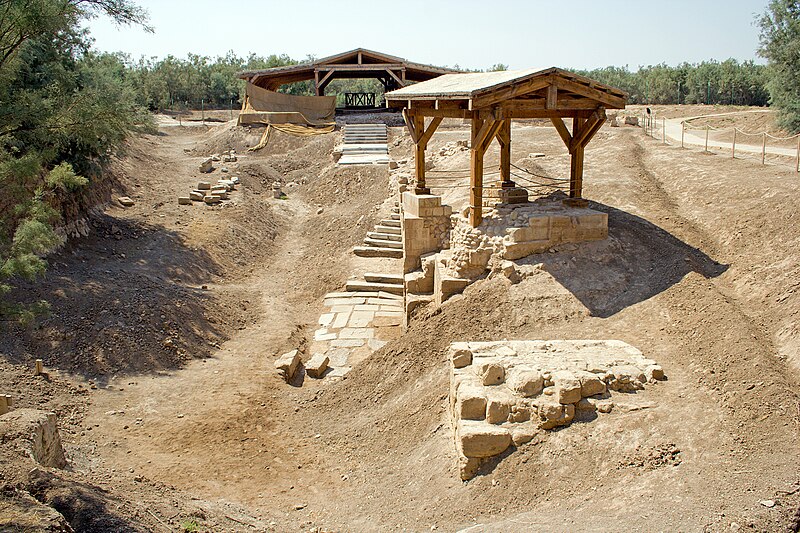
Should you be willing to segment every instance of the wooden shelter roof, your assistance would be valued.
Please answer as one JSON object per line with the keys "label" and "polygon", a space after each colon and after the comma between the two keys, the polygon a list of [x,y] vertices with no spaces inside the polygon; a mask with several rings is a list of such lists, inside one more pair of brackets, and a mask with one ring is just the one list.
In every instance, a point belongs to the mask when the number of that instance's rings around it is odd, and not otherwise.
{"label": "wooden shelter roof", "polygon": [[395,56],[362,48],[358,48],[353,50],[303,63],[266,69],[245,71],[238,74],[239,78],[263,87],[274,87],[282,84],[315,79],[316,73],[323,71],[327,72],[335,71],[338,77],[375,77],[375,73],[383,73],[389,70],[404,73],[403,81],[425,81],[444,74],[460,72],[453,69],[417,63]]}
{"label": "wooden shelter roof", "polygon": [[[627,94],[623,91],[562,69],[552,67],[544,69],[530,69],[510,71],[446,74],[431,80],[407,86],[387,93],[385,97],[389,107],[405,107],[409,110],[431,108],[435,110],[453,109],[457,111],[451,116],[460,116],[458,111],[473,111],[503,107],[515,118],[549,116],[559,111],[559,116],[572,116],[578,111],[591,112],[599,108],[621,109],[625,107]],[[423,112],[430,116],[442,113]]]}

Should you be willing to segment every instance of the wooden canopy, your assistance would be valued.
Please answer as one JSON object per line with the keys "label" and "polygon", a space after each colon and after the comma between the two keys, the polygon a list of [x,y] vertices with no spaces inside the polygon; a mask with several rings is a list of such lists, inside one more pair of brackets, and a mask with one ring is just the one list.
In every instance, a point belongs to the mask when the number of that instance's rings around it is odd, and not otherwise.
{"label": "wooden canopy", "polygon": [[301,81],[314,80],[317,95],[322,97],[328,84],[335,79],[344,78],[374,78],[379,80],[387,91],[406,86],[408,82],[419,82],[429,80],[444,74],[458,72],[457,70],[416,63],[394,56],[361,48],[308,62],[299,64],[260,70],[241,72],[238,77],[265,89],[275,91],[282,85]]}
{"label": "wooden canopy", "polygon": [[[479,225],[482,219],[483,163],[485,151],[496,137],[501,147],[501,188],[514,188],[510,172],[511,118],[550,118],[571,155],[570,186],[570,199],[576,203],[581,203],[584,149],[606,120],[605,109],[623,109],[628,95],[620,90],[558,68],[451,74],[389,92],[385,96],[388,107],[403,108],[403,115],[415,145],[417,194],[431,194],[425,183],[425,151],[428,142],[443,118],[459,118],[472,119],[471,147],[470,220],[473,226]],[[563,118],[572,118],[572,132],[564,123]],[[426,127],[425,117],[432,117]]]}

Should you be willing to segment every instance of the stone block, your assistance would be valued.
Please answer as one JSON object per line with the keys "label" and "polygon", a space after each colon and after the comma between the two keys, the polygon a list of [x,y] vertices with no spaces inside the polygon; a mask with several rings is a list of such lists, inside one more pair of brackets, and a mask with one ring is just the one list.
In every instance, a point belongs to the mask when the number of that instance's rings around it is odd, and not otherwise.
{"label": "stone block", "polygon": [[645,375],[648,380],[665,380],[665,375],[661,366],[657,365],[650,365],[645,370]]}
{"label": "stone block", "polygon": [[575,407],[573,404],[562,404],[554,397],[550,396],[546,396],[538,400],[537,407],[540,420],[540,427],[543,429],[551,429],[558,426],[568,425],[574,419]]}
{"label": "stone block", "polygon": [[300,363],[300,357],[297,350],[295,349],[280,356],[274,363],[276,369],[287,382],[291,380],[294,376]]}
{"label": "stone block", "polygon": [[477,473],[483,460],[479,458],[459,456],[458,462],[460,477],[463,481],[467,481],[473,478]]}
{"label": "stone block", "polygon": [[207,204],[211,205],[220,203],[221,202],[221,198],[217,195],[210,195],[210,194],[204,196],[203,201]]}
{"label": "stone block", "polygon": [[511,430],[511,436],[513,444],[518,447],[523,444],[530,442],[539,432],[539,428],[534,424],[522,424],[514,426]]}
{"label": "stone block", "polygon": [[193,191],[191,192],[190,192],[189,196],[192,201],[203,201],[205,195],[203,192]]}
{"label": "stone block", "polygon": [[561,404],[573,404],[579,402],[582,396],[581,387],[581,382],[572,372],[562,370],[553,372],[552,379],[555,389],[555,396]]}
{"label": "stone block", "polygon": [[131,207],[135,205],[135,203],[130,197],[124,196],[118,198],[118,201],[122,206],[127,207]]}
{"label": "stone block", "polygon": [[478,371],[482,383],[486,386],[493,386],[502,384],[505,379],[505,369],[502,364],[494,362],[480,364]]}
{"label": "stone block", "polygon": [[537,370],[527,370],[515,374],[512,384],[513,388],[516,392],[525,397],[532,397],[541,393],[544,381],[542,376]]}
{"label": "stone block", "polygon": [[[441,277],[437,276],[434,281],[434,297],[437,305],[440,305],[454,295],[459,294],[469,285],[469,280],[449,277]],[[441,271],[437,265],[437,275]]]}
{"label": "stone block", "polygon": [[487,401],[484,391],[481,387],[465,383],[461,383],[456,394],[456,414],[459,419],[482,420],[485,418]]}
{"label": "stone block", "polygon": [[528,202],[528,193],[525,189],[518,187],[513,187],[511,188],[501,188],[498,192],[498,196],[501,203],[508,204],[520,204]]}
{"label": "stone block", "polygon": [[508,421],[514,423],[521,423],[530,420],[531,416],[531,409],[529,406],[521,404],[516,404],[511,407],[511,411],[508,417]]}
{"label": "stone block", "polygon": [[322,378],[329,365],[329,357],[324,354],[317,353],[313,355],[311,359],[305,363],[306,374],[313,378]]}
{"label": "stone block", "polygon": [[179,196],[178,199],[178,204],[181,205],[190,205],[192,204],[192,200],[190,196]]}
{"label": "stone block", "polygon": [[512,443],[510,432],[506,428],[481,422],[463,421],[459,423],[458,432],[458,436],[461,452],[465,457],[482,458],[491,457],[499,454],[505,451]]}
{"label": "stone block", "polygon": [[454,368],[462,368],[468,366],[472,364],[472,360],[473,354],[468,348],[460,347],[459,348],[451,347],[450,354],[450,358]]}
{"label": "stone block", "polygon": [[513,405],[514,405],[514,399],[509,395],[501,393],[490,393],[487,395],[486,414],[486,421],[492,424],[501,424],[507,422]]}
{"label": "stone block", "polygon": [[599,375],[589,372],[581,372],[576,374],[581,384],[581,396],[585,398],[586,397],[602,394],[606,392],[606,385]]}
{"label": "stone block", "polygon": [[213,171],[214,170],[213,163],[213,159],[211,158],[207,158],[200,164],[198,170],[202,173],[209,173]]}

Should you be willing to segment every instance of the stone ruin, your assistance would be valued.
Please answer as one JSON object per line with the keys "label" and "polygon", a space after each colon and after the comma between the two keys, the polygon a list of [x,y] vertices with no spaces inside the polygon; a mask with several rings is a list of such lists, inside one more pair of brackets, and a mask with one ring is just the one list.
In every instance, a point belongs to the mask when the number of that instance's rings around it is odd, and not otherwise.
{"label": "stone ruin", "polygon": [[645,358],[639,350],[622,341],[610,340],[529,340],[522,341],[456,342],[450,345],[451,379],[449,406],[461,480],[468,480],[475,476],[484,463],[514,447],[521,446],[549,430],[571,424],[577,415],[612,412],[614,392],[634,392],[665,378],[663,371],[653,360]]}

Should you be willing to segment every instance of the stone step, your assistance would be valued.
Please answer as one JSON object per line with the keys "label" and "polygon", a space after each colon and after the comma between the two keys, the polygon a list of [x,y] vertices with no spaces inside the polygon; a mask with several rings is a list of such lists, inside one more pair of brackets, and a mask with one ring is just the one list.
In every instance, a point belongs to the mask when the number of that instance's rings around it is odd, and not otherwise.
{"label": "stone step", "polygon": [[400,220],[400,214],[398,213],[393,213],[390,215],[390,219],[398,221]]}
{"label": "stone step", "polygon": [[364,239],[364,243],[369,246],[372,246],[384,248],[388,248],[401,249],[402,251],[403,246],[402,242],[389,240],[377,239],[368,237]]}
{"label": "stone step", "polygon": [[401,259],[403,256],[403,249],[384,248],[371,246],[357,246],[353,249],[354,255],[361,257],[374,257],[397,258]]}
{"label": "stone step", "polygon": [[397,285],[404,285],[404,276],[400,274],[368,273],[370,272],[364,274],[364,278],[367,282],[378,283],[385,283]]}
{"label": "stone step", "polygon": [[399,242],[402,240],[402,236],[398,234],[383,233],[377,232],[367,232],[367,237],[373,239],[377,239],[387,241],[394,241]]}
{"label": "stone step", "polygon": [[380,221],[380,225],[385,226],[398,228],[402,227],[399,219],[384,219]]}
{"label": "stone step", "polygon": [[346,283],[346,290],[351,291],[377,290],[398,295],[402,295],[404,290],[404,286],[390,283],[378,283],[366,281],[351,280]]}
{"label": "stone step", "polygon": [[398,207],[393,207],[392,209],[392,213],[400,213],[400,208]]}
{"label": "stone step", "polygon": [[387,234],[396,235],[401,236],[401,228],[392,226],[376,225],[374,228],[375,232]]}

